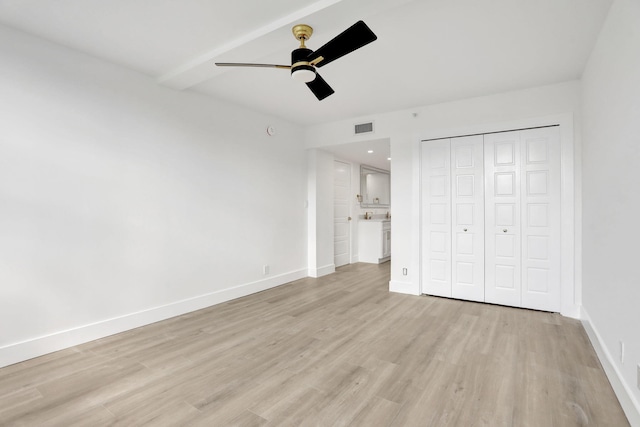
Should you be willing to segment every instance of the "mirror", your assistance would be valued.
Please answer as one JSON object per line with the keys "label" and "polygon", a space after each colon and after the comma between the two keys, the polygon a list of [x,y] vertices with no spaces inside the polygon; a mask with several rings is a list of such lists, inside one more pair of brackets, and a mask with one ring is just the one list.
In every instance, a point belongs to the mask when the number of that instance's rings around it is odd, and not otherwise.
{"label": "mirror", "polygon": [[360,189],[362,198],[361,207],[367,208],[386,207],[390,207],[390,175],[389,171],[365,165],[361,165],[360,170]]}

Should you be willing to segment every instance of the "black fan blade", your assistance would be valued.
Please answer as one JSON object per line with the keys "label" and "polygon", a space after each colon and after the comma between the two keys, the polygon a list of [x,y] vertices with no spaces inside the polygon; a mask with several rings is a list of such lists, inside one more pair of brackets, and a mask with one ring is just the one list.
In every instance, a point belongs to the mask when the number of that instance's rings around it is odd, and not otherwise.
{"label": "black fan blade", "polygon": [[372,42],[378,38],[372,31],[363,21],[359,21],[344,31],[308,56],[309,63],[323,56],[322,60],[316,63],[316,67],[321,67]]}
{"label": "black fan blade", "polygon": [[216,66],[222,66],[245,67],[254,67],[269,68],[290,69],[291,67],[290,65],[286,65],[266,64],[244,63],[215,63]]}
{"label": "black fan blade", "polygon": [[310,82],[306,83],[306,84],[316,97],[320,101],[324,99],[334,93],[334,91],[320,75],[316,73],[315,79]]}

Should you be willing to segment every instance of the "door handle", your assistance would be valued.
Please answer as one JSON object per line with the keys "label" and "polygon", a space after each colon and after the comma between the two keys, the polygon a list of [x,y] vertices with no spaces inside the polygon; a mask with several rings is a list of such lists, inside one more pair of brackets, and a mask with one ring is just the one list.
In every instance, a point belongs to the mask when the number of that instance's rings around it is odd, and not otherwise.
{"label": "door handle", "polygon": [[503,231],[505,234],[508,230],[507,229],[503,229]]}
{"label": "door handle", "polygon": [[347,219],[349,220],[347,221],[351,221],[352,219],[353,218],[349,216]]}
{"label": "door handle", "polygon": [[463,231],[466,232],[469,230],[466,228],[464,228]]}

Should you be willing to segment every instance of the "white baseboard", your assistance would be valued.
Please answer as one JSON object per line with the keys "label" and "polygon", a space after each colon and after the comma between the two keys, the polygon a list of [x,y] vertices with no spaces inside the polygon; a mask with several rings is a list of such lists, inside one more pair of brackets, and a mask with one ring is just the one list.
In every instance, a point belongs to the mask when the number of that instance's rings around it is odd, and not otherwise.
{"label": "white baseboard", "polygon": [[419,291],[414,284],[410,282],[406,282],[394,281],[393,280],[389,282],[389,291],[392,292],[407,294],[414,295],[420,295]]}
{"label": "white baseboard", "polygon": [[307,270],[303,269],[286,273],[268,278],[176,302],[169,304],[82,326],[40,337],[0,347],[0,367],[6,366],[108,336],[177,316],[275,287],[296,280],[307,277]]}
{"label": "white baseboard", "polygon": [[583,306],[581,319],[582,323],[603,367],[606,374],[631,426],[640,427],[640,405],[638,401],[635,397],[631,388],[625,381],[612,356],[601,337],[587,312]]}
{"label": "white baseboard", "polygon": [[580,320],[581,318],[581,308],[579,305],[575,304],[570,304],[572,305],[563,306],[561,309],[560,313],[562,316]]}
{"label": "white baseboard", "polygon": [[330,264],[325,266],[317,268],[310,268],[308,271],[308,275],[309,277],[318,278],[335,272],[335,264]]}

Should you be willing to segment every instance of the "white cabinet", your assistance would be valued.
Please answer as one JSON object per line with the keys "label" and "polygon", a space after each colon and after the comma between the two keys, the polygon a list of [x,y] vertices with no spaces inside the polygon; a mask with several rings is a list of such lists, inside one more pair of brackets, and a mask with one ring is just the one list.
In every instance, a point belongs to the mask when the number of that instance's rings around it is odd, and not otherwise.
{"label": "white cabinet", "polygon": [[391,254],[391,230],[390,221],[383,221],[383,240],[382,242],[383,248],[382,252],[383,258],[389,258]]}
{"label": "white cabinet", "polygon": [[389,260],[391,255],[391,225],[389,220],[359,220],[358,234],[359,260],[361,262],[378,264]]}

